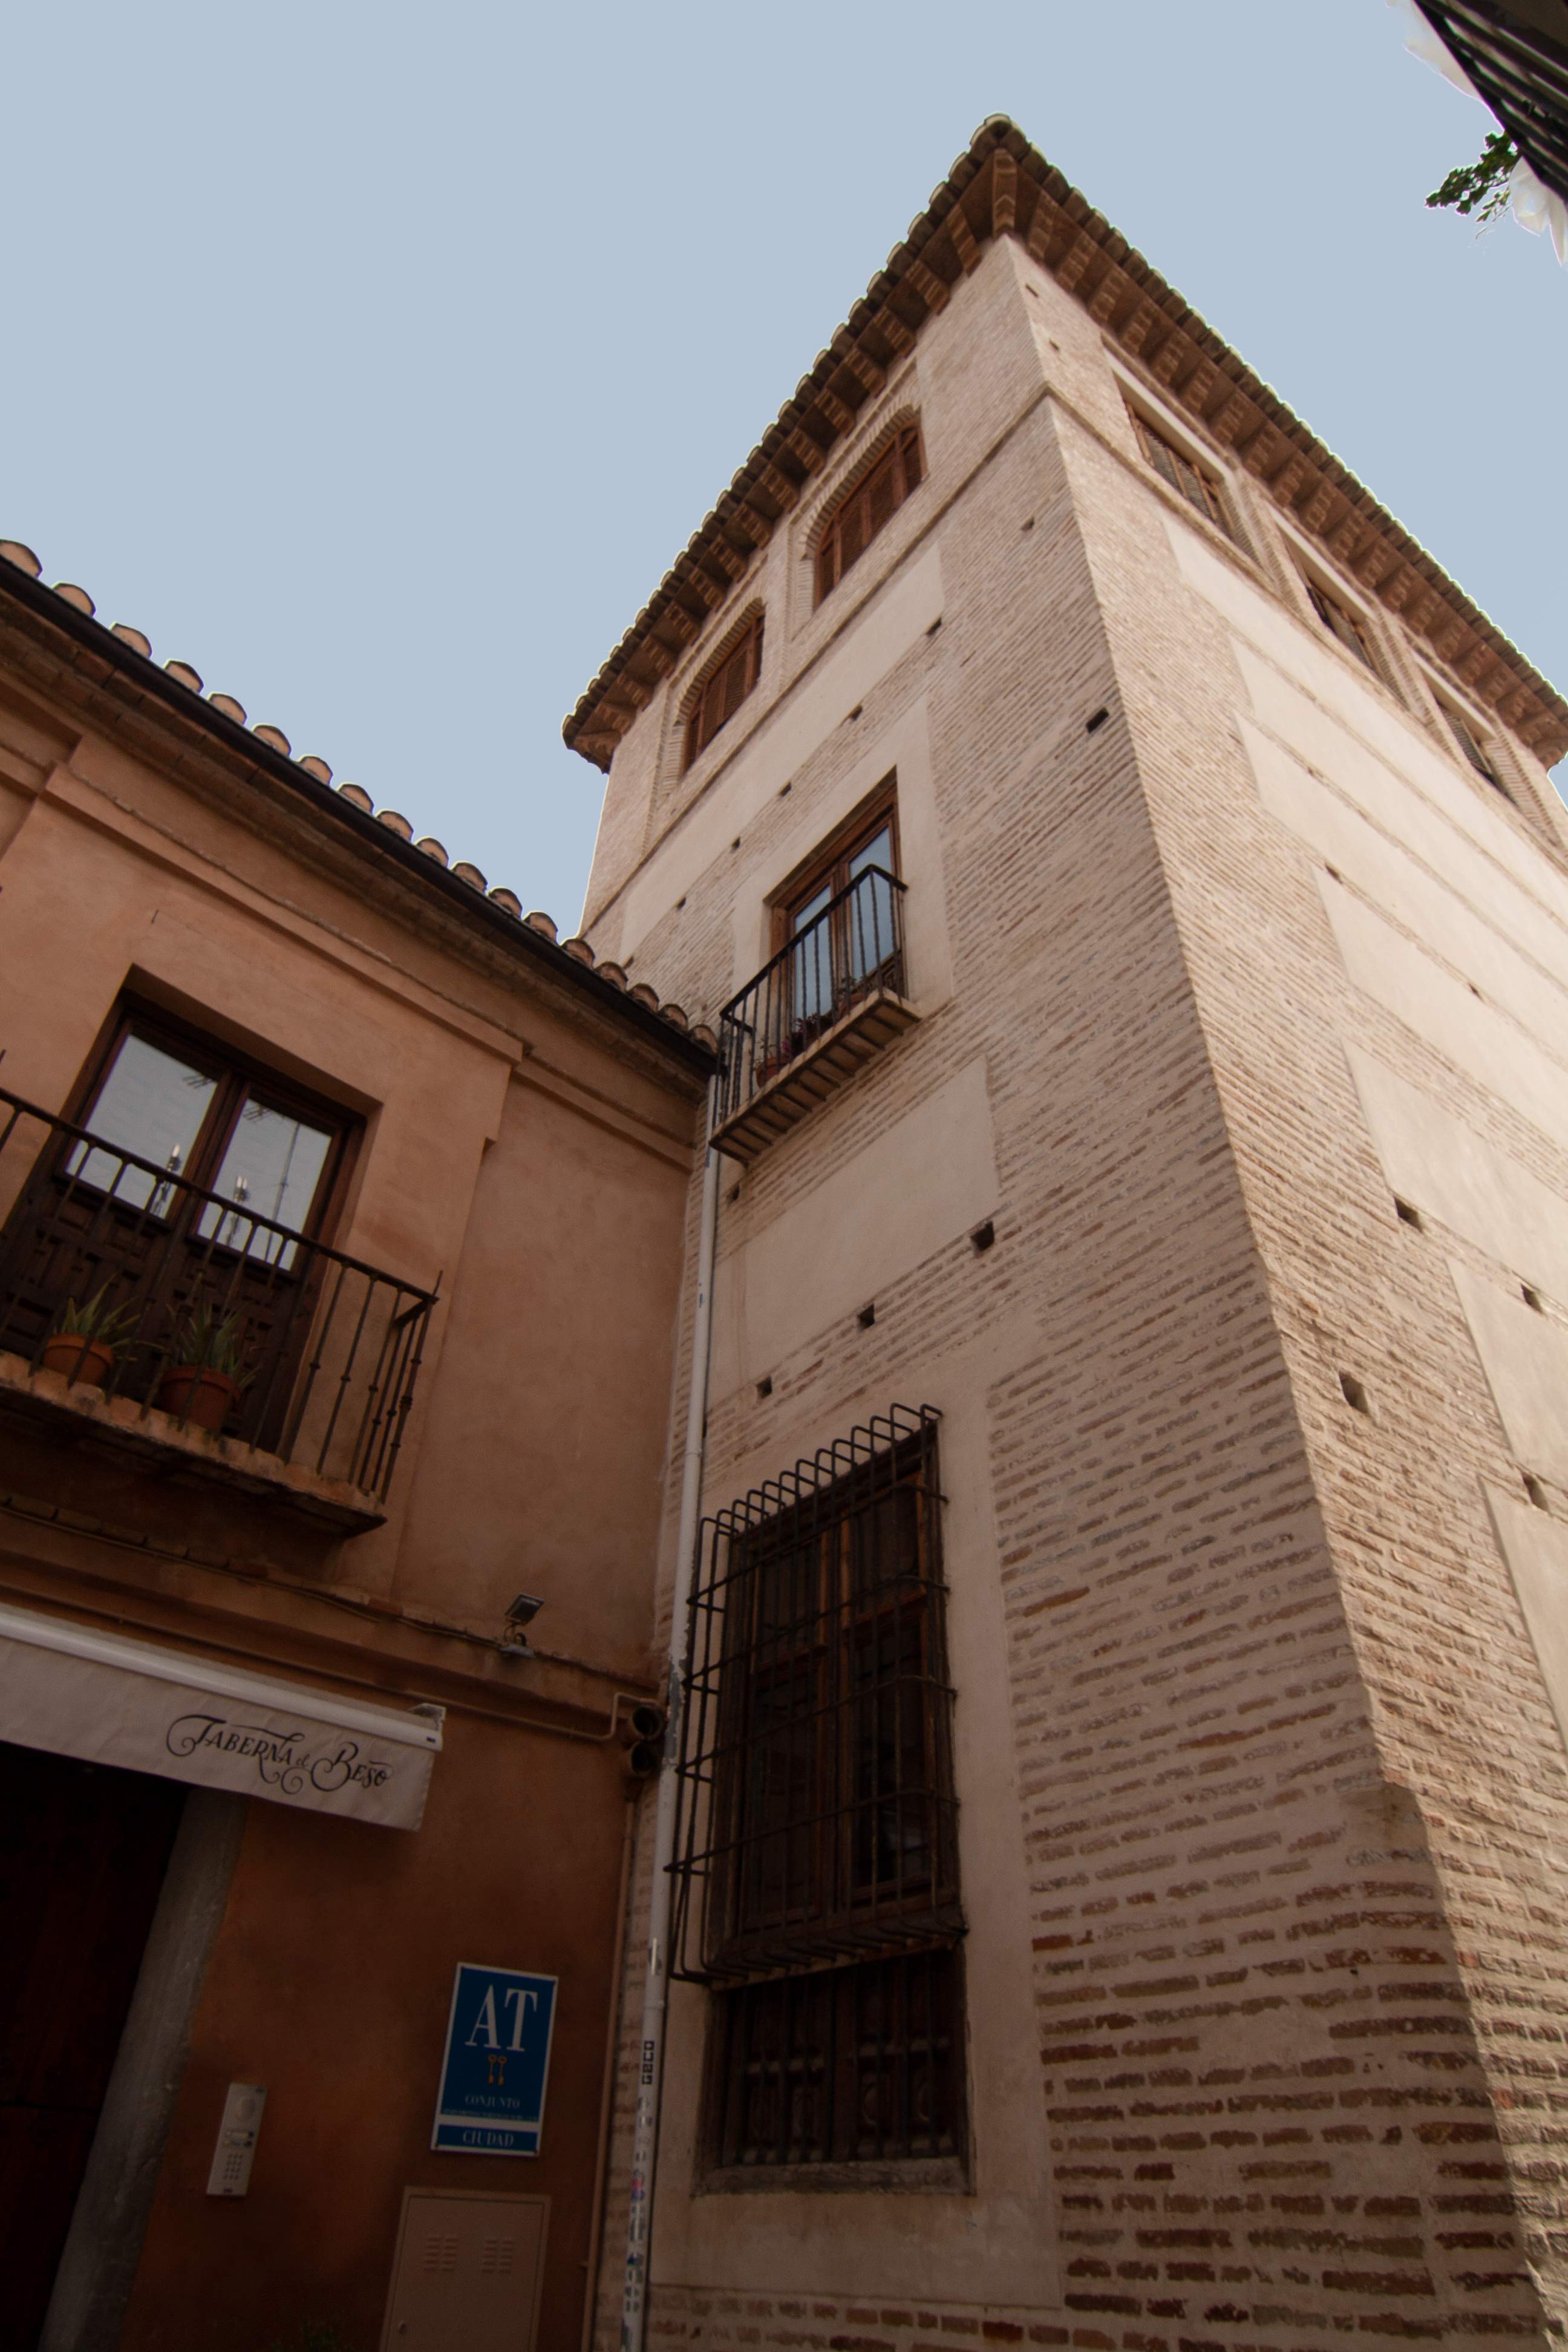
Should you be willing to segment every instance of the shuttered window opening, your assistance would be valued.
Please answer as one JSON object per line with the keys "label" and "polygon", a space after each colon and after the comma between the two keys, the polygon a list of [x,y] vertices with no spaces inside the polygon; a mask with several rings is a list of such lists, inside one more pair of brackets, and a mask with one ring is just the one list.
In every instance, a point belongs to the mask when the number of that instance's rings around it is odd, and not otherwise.
{"label": "shuttered window opening", "polygon": [[834,510],[818,546],[816,563],[816,603],[823,601],[924,478],[919,428],[912,424],[901,429],[880,457]]}
{"label": "shuttered window opening", "polygon": [[702,684],[688,718],[683,766],[689,766],[733,715],[756,685],[760,673],[764,616],[758,612],[741,636],[723,656]]}
{"label": "shuttered window opening", "polygon": [[674,1972],[720,1988],[709,2110],[710,2146],[724,2165],[839,2162],[955,2153],[962,2135],[958,1866],[934,1412],[896,1407],[707,1522],[691,1605],[679,1778],[672,1946]]}
{"label": "shuttered window opening", "polygon": [[1234,541],[1237,536],[1216,478],[1173,443],[1166,439],[1136,411],[1129,411],[1145,461],[1188,503]]}
{"label": "shuttered window opening", "polygon": [[1439,707],[1458,747],[1468,762],[1489,784],[1506,798],[1512,798],[1481,741],[1460,714],[1446,703],[1440,703]]}
{"label": "shuttered window opening", "polygon": [[1305,584],[1310,602],[1322,626],[1347,650],[1376,675],[1377,667],[1369,634],[1356,615],[1314,580],[1307,578]]}

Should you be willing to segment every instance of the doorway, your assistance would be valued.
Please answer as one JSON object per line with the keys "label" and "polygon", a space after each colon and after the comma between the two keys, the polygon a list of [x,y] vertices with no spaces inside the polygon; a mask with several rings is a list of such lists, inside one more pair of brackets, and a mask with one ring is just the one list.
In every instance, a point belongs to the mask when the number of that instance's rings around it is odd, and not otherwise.
{"label": "doorway", "polygon": [[37,2341],[187,1792],[175,1782],[0,1742],[0,2277],[5,2283],[0,2352],[32,2352]]}

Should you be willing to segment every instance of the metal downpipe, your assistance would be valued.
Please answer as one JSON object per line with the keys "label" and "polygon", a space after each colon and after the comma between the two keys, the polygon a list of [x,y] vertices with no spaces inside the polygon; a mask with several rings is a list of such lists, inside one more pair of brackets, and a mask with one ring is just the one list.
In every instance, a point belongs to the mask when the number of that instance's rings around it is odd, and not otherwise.
{"label": "metal downpipe", "polygon": [[668,1937],[678,1790],[673,1763],[679,1750],[684,1700],[684,1650],[700,1507],[709,1374],[712,1290],[719,1192],[719,1156],[710,1146],[704,1170],[695,1320],[669,1636],[668,1720],[664,1762],[658,1786],[649,1924],[638,2055],[638,2094],[632,2149],[621,2340],[622,2352],[644,2352],[652,2203],[657,2163],[668,1980]]}

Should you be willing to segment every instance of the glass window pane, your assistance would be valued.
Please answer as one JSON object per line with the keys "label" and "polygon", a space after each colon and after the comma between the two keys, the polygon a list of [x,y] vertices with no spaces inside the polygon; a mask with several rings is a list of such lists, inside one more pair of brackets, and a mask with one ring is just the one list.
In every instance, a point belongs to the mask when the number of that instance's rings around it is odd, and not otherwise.
{"label": "glass window pane", "polygon": [[853,886],[842,909],[847,968],[849,982],[858,983],[886,966],[895,951],[893,886],[884,876],[892,870],[891,828],[885,826],[848,862]]}
{"label": "glass window pane", "polygon": [[870,865],[890,872],[892,867],[891,832],[889,826],[885,825],[858,850],[849,861],[848,872],[851,879]]}
{"label": "glass window pane", "polygon": [[147,1039],[132,1034],[124,1038],[84,1125],[117,1150],[99,1150],[83,1144],[75,1146],[67,1161],[67,1173],[111,1193],[115,1200],[163,1215],[169,1208],[173,1190],[144,1171],[126,1165],[118,1153],[130,1152],[179,1175],[188,1171],[193,1148],[216,1088],[216,1079]]}
{"label": "glass window pane", "polygon": [[794,911],[791,925],[792,930],[798,933],[820,914],[829,902],[832,894],[830,885],[825,885]]}
{"label": "glass window pane", "polygon": [[[816,1022],[832,1011],[834,997],[831,926],[824,924],[798,941],[791,955],[791,1012],[794,1024]],[[790,1050],[795,1051],[809,1040],[803,1036],[794,1038]]]}
{"label": "glass window pane", "polygon": [[202,1238],[216,1237],[219,1244],[287,1269],[295,1255],[292,1245],[253,1222],[258,1215],[299,1233],[307,1221],[332,1139],[330,1133],[280,1109],[271,1108],[253,1097],[247,1098],[212,1189],[223,1201],[236,1203],[234,1210],[205,1209],[197,1229]]}

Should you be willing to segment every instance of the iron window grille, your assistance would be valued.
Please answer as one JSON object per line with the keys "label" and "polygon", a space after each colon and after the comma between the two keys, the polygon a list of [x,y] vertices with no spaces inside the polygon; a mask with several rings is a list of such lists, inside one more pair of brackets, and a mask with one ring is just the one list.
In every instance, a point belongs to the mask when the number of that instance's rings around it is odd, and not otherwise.
{"label": "iron window grille", "polygon": [[1216,479],[1174,443],[1166,439],[1135,410],[1130,413],[1144,459],[1187,503],[1234,541],[1237,536]]}
{"label": "iron window grille", "polygon": [[954,2159],[964,2151],[962,1968],[956,1949],[936,1949],[847,1968],[766,1981],[721,1993],[715,2003],[709,2076],[708,2141],[710,2161],[723,2169]]}
{"label": "iron window grille", "polygon": [[757,684],[760,673],[764,616],[759,612],[751,620],[737,641],[722,655],[700,687],[687,719],[683,768],[689,767],[734,714]]}
{"label": "iron window grille", "polygon": [[1316,581],[1307,577],[1304,582],[1308,596],[1315,614],[1325,630],[1376,676],[1379,672],[1369,634],[1358,617]]}
{"label": "iron window grille", "polygon": [[710,2159],[722,2169],[955,2159],[964,2149],[962,1938],[935,1410],[896,1406],[704,1522],[690,1610],[678,1780],[671,1958],[675,1974],[715,1990],[706,2101]]}
{"label": "iron window grille", "polygon": [[705,1521],[690,1608],[679,1754],[671,1958],[676,1975],[706,1982],[734,1982],[951,1946],[963,1931],[960,1906],[934,1409],[896,1407]]}
{"label": "iron window grille", "polygon": [[818,544],[816,560],[816,604],[820,604],[924,478],[919,427],[911,424],[900,430],[882,455],[833,509]]}

